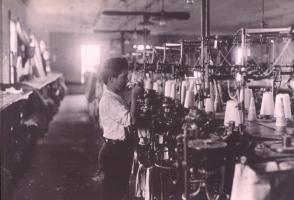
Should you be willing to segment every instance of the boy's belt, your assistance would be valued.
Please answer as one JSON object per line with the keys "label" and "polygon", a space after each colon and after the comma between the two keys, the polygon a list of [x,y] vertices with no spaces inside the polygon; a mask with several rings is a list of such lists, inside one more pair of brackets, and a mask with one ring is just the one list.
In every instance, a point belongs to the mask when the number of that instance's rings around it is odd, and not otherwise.
{"label": "boy's belt", "polygon": [[105,142],[111,144],[122,144],[126,143],[126,140],[115,140],[104,138]]}

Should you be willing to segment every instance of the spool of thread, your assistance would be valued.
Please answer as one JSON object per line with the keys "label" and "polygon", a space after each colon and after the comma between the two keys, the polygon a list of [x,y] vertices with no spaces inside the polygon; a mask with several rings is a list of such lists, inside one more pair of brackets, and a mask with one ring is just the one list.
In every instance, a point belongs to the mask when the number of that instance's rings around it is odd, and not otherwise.
{"label": "spool of thread", "polygon": [[229,126],[229,122],[232,121],[236,122],[235,123],[235,126],[239,126],[239,125],[241,122],[241,118],[240,113],[238,109],[238,102],[235,100],[229,100],[228,102],[227,100],[225,114],[224,124],[225,126]]}
{"label": "spool of thread", "polygon": [[186,91],[188,87],[188,81],[182,81],[181,86],[181,92],[180,90],[181,94],[181,98],[180,96],[181,100],[181,103],[184,104],[184,102]]}
{"label": "spool of thread", "polygon": [[139,139],[139,144],[144,145],[145,144],[144,139],[145,138],[141,137]]}
{"label": "spool of thread", "polygon": [[283,94],[283,99],[284,107],[285,115],[286,119],[292,119],[291,105],[290,98],[289,94]]}
{"label": "spool of thread", "polygon": [[182,85],[181,88],[181,104],[184,104],[185,101],[186,91],[187,93],[186,89],[187,91],[187,86],[186,85]]}
{"label": "spool of thread", "polygon": [[271,92],[265,92],[263,95],[261,107],[260,111],[260,115],[267,116],[273,116],[274,114],[274,108],[273,93]]}
{"label": "spool of thread", "polygon": [[153,85],[153,90],[154,90],[159,93],[159,87],[158,82],[154,82]]}
{"label": "spool of thread", "polygon": [[209,113],[210,112],[214,112],[215,111],[214,107],[214,103],[212,99],[213,98],[206,98],[204,101],[205,108],[205,112]]}
{"label": "spool of thread", "polygon": [[161,135],[159,135],[158,138],[158,142],[159,144],[163,144],[164,142],[164,137]]}
{"label": "spool of thread", "polygon": [[164,90],[163,89],[163,85],[161,80],[158,80],[156,81],[158,85],[158,93],[161,95],[163,95]]}
{"label": "spool of thread", "polygon": [[171,83],[173,83],[169,80],[168,79],[165,83],[165,87],[164,94],[165,97],[170,97],[171,87]]}
{"label": "spool of thread", "polygon": [[193,90],[194,94],[197,94],[198,92],[198,90],[197,83],[193,84],[190,85],[190,90]]}
{"label": "spool of thread", "polygon": [[251,101],[251,97],[253,97],[252,89],[246,88],[245,89],[244,94],[245,92],[245,97],[243,97],[243,89],[241,89],[240,94],[240,99],[241,103],[243,100],[244,102],[245,109],[249,109]]}
{"label": "spool of thread", "polygon": [[172,83],[171,86],[170,97],[174,99],[176,99],[176,83]]}
{"label": "spool of thread", "polygon": [[294,89],[294,79],[291,79],[288,83],[288,87],[291,87],[289,88]]}
{"label": "spool of thread", "polygon": [[284,99],[280,98],[276,101],[278,101],[277,106],[276,117],[276,121],[275,125],[278,127],[284,127],[286,126],[286,122],[284,109],[283,100]]}
{"label": "spool of thread", "polygon": [[169,160],[169,155],[168,148],[166,147],[164,147],[164,154],[163,159],[165,160]]}
{"label": "spool of thread", "polygon": [[149,90],[153,88],[152,86],[152,82],[151,78],[147,78],[145,81],[145,89]]}
{"label": "spool of thread", "polygon": [[291,136],[285,135],[282,137],[282,142],[283,148],[287,148],[292,146],[292,140]]}
{"label": "spool of thread", "polygon": [[10,20],[10,51],[14,53],[17,53],[17,46],[18,48],[17,41],[18,43],[17,38],[18,40],[17,34],[16,25],[14,21]]}
{"label": "spool of thread", "polygon": [[17,76],[17,80],[19,81],[21,76],[23,75],[22,72],[23,68],[22,67],[22,58],[23,57],[19,56],[18,55],[16,64]]}
{"label": "spool of thread", "polygon": [[254,97],[251,97],[250,104],[248,111],[248,121],[255,121],[256,119],[256,109],[255,104]]}
{"label": "spool of thread", "polygon": [[279,106],[280,105],[278,105],[280,101],[277,100],[281,98],[283,99],[284,110],[285,114],[285,118],[288,119],[292,119],[291,106],[290,98],[288,94],[278,94],[276,97],[275,106],[274,113],[274,117],[276,117],[276,113]]}
{"label": "spool of thread", "polygon": [[265,171],[270,172],[277,171],[278,169],[278,167],[277,162],[273,161],[269,161],[271,162],[267,162],[265,167]]}
{"label": "spool of thread", "polygon": [[194,100],[194,92],[190,90],[189,89],[186,93],[185,101],[184,106],[186,108],[191,108],[193,106]]}

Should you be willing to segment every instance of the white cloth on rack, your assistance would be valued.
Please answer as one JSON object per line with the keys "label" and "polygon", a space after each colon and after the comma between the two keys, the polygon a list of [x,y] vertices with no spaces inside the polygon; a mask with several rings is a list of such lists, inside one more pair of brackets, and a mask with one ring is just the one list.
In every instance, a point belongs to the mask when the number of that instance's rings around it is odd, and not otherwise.
{"label": "white cloth on rack", "polygon": [[240,164],[236,164],[232,189],[231,200],[265,200],[267,195],[268,195],[271,188],[270,184],[269,184],[268,180],[265,180],[260,177],[257,176],[256,172],[255,172],[247,165]]}
{"label": "white cloth on rack", "polygon": [[146,179],[145,194],[145,199],[143,200],[153,200],[152,189],[151,191],[152,177],[153,168],[155,167],[149,167],[148,169],[147,167],[146,175]]}
{"label": "white cloth on rack", "polygon": [[18,43],[17,37],[16,24],[13,20],[10,20],[10,51],[13,53],[17,53]]}
{"label": "white cloth on rack", "polygon": [[152,180],[152,174],[154,167],[149,167],[147,168],[142,165],[144,164],[139,164],[139,165],[136,177],[135,190],[135,197],[139,197],[137,198],[143,197],[144,199],[145,200],[153,200],[152,189],[151,190]]}
{"label": "white cloth on rack", "polygon": [[138,198],[146,196],[145,195],[146,179],[146,168],[144,168],[143,164],[140,164],[138,168],[137,174],[136,176],[135,193],[135,197],[139,197]]}

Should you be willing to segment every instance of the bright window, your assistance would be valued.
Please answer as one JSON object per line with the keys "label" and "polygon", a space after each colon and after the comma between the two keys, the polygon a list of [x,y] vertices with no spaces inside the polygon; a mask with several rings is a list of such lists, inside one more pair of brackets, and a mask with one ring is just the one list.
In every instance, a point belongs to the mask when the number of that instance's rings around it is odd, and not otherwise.
{"label": "bright window", "polygon": [[84,81],[84,76],[86,72],[95,72],[97,67],[100,63],[100,46],[98,45],[82,45],[81,50],[81,71],[81,78],[83,83]]}

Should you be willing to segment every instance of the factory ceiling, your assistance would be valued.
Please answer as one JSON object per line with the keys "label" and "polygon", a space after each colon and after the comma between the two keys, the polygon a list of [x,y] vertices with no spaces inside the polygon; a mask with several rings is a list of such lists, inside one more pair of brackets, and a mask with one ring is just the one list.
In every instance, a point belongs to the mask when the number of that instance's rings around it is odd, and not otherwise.
{"label": "factory ceiling", "polygon": [[[104,15],[102,11],[107,11],[111,10],[118,11],[132,11],[159,12],[163,9],[168,12],[173,11],[190,12],[190,18],[186,20],[165,20],[166,24],[162,25],[163,20],[155,19],[157,17],[151,16],[145,17],[145,22],[151,22],[147,28],[151,30],[151,34],[199,34],[201,25],[201,0],[195,0],[193,4],[187,4],[187,2],[193,2],[192,0],[163,0],[21,0],[37,15],[31,15],[31,20],[40,20],[40,23],[50,32],[54,31],[63,32],[94,32],[95,29],[119,30],[134,29],[142,29],[142,24],[145,15],[115,16]],[[210,25],[212,34],[234,33],[238,29],[244,27],[261,27],[262,21],[265,21],[265,26],[272,27],[282,27],[294,25],[294,0],[210,0]]]}

